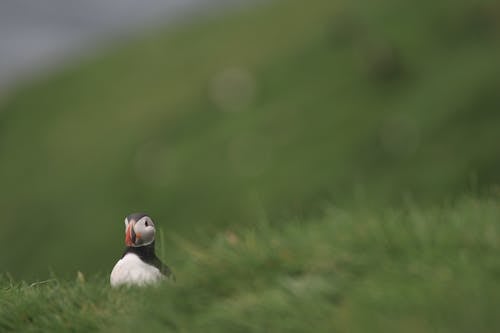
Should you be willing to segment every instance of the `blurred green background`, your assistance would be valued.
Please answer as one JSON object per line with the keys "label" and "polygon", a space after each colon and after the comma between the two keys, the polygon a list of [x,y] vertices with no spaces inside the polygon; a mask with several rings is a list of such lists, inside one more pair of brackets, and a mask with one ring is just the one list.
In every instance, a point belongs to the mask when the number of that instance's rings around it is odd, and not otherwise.
{"label": "blurred green background", "polygon": [[163,251],[168,262],[174,265],[191,259],[175,246],[175,238],[208,245],[219,233],[255,226],[265,221],[274,226],[321,217],[327,207],[397,207],[410,201],[423,206],[452,200],[466,192],[481,196],[500,182],[500,5],[494,1],[421,1],[410,4],[393,0],[373,1],[287,1],[258,5],[216,17],[200,17],[191,23],[147,32],[132,41],[116,43],[97,56],[36,82],[28,83],[0,100],[0,149],[1,271],[25,280],[43,279],[51,273],[72,278],[76,272],[108,274],[123,249],[123,217],[134,211],[146,211],[153,217],[165,238]]}

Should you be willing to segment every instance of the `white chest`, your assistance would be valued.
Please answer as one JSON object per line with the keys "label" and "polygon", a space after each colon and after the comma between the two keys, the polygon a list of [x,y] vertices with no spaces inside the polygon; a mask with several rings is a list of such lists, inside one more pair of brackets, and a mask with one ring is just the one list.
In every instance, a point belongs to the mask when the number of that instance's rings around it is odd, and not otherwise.
{"label": "white chest", "polygon": [[142,261],[136,254],[129,253],[117,262],[112,271],[110,277],[110,282],[112,287],[116,287],[121,285],[125,285],[132,286],[130,285],[143,286],[156,283],[164,278],[159,269]]}

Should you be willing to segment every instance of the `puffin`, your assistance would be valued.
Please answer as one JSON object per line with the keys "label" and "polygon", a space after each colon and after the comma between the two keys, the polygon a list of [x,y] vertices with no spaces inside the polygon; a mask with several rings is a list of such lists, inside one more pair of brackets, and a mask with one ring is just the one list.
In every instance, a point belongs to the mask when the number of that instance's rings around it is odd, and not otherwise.
{"label": "puffin", "polygon": [[110,276],[110,283],[112,287],[127,286],[144,286],[156,284],[166,279],[174,279],[172,272],[169,267],[162,262],[155,254],[155,228],[153,220],[146,213],[134,213],[129,215],[125,219],[125,243],[126,247],[122,256],[115,265]]}

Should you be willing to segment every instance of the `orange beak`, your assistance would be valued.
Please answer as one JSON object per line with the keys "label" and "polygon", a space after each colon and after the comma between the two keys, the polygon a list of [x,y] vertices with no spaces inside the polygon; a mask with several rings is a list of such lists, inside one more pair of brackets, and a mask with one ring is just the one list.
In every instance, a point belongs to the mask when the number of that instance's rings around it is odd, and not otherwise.
{"label": "orange beak", "polygon": [[136,239],[136,235],[133,228],[135,224],[135,221],[133,220],[129,222],[126,229],[125,242],[126,246],[130,247],[134,246]]}

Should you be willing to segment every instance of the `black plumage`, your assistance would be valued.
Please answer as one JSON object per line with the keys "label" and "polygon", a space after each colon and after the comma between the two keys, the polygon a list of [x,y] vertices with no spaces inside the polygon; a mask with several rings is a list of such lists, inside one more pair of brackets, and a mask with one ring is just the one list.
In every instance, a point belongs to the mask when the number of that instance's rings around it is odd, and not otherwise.
{"label": "black plumage", "polygon": [[133,253],[137,255],[141,260],[159,269],[162,274],[171,279],[175,281],[175,277],[172,272],[170,268],[165,264],[156,256],[155,249],[155,242],[153,241],[152,243],[144,246],[134,247],[126,247],[123,254],[122,258],[129,253]]}
{"label": "black plumage", "polygon": [[138,221],[145,216],[147,216],[147,214],[143,213],[135,213],[131,214],[127,216],[127,220],[130,221],[135,220],[133,221]]}

